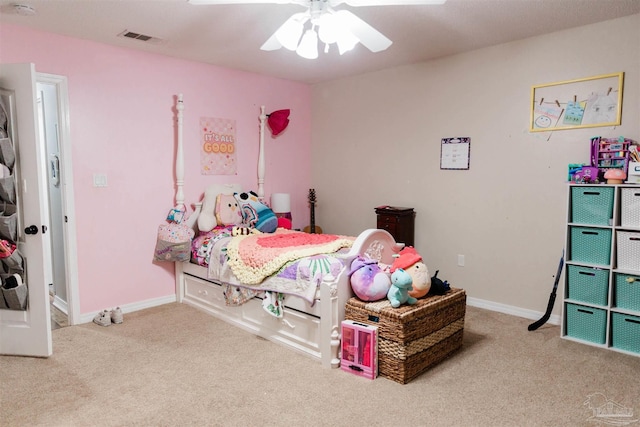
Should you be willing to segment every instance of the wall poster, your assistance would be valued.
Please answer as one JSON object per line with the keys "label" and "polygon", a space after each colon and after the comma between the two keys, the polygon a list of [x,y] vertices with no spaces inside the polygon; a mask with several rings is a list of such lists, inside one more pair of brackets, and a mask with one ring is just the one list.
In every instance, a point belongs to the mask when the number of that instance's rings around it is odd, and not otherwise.
{"label": "wall poster", "polygon": [[235,120],[229,119],[200,117],[201,173],[203,175],[233,175],[237,174],[236,146],[236,124]]}
{"label": "wall poster", "polygon": [[533,86],[531,92],[531,104],[530,131],[533,132],[621,125],[623,81],[624,72],[609,74]]}

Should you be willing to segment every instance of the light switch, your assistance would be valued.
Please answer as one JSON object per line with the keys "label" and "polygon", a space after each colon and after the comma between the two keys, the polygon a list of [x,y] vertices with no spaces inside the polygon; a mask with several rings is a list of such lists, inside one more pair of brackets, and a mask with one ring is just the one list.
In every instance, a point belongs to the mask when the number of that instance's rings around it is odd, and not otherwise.
{"label": "light switch", "polygon": [[93,186],[96,187],[107,187],[107,175],[105,174],[93,174]]}

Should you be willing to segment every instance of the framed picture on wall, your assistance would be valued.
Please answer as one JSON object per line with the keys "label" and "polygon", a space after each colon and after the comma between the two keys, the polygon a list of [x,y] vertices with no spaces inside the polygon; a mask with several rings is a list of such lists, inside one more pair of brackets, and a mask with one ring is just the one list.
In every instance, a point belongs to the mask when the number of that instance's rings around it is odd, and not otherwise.
{"label": "framed picture on wall", "polygon": [[621,125],[623,82],[624,72],[596,76],[533,86],[531,92],[530,131],[534,132]]}

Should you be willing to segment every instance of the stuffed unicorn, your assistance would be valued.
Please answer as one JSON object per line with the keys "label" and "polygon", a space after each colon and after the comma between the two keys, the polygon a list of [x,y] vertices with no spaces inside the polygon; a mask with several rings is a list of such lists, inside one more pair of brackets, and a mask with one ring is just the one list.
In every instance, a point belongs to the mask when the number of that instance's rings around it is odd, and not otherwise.
{"label": "stuffed unicorn", "polygon": [[377,301],[385,298],[390,287],[391,283],[388,274],[384,273],[376,260],[366,258],[358,256],[351,264],[350,277],[350,281],[352,289],[358,298],[364,301]]}

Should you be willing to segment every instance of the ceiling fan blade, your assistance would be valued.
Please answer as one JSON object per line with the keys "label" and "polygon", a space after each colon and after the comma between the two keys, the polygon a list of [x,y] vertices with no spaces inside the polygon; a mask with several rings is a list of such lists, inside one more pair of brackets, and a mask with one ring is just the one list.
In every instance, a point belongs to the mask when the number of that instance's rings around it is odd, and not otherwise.
{"label": "ceiling fan blade", "polygon": [[447,0],[334,0],[330,2],[332,6],[336,6],[340,4],[346,4],[350,6],[356,7],[365,6],[387,6],[414,5],[439,5],[444,4]]}
{"label": "ceiling fan blade", "polygon": [[306,6],[309,2],[309,0],[187,0],[189,4],[198,5],[218,5],[241,4],[298,4]]}
{"label": "ceiling fan blade", "polygon": [[279,49],[284,46],[278,41],[278,40],[275,33],[271,35],[271,37],[259,48],[262,50],[266,51],[270,51]]}
{"label": "ceiling fan blade", "polygon": [[[308,20],[308,12],[301,12],[292,15],[280,26],[260,48],[262,50],[268,51],[275,50],[279,49],[284,46],[280,41],[277,36],[279,31],[284,28],[291,24],[292,22],[297,21],[303,24]],[[302,31],[302,25],[299,30]],[[298,37],[302,36],[300,34]]]}
{"label": "ceiling fan blade", "polygon": [[348,10],[338,10],[335,14],[342,24],[350,30],[361,42],[368,49],[373,52],[378,52],[387,49],[392,43],[392,41],[370,25]]}

